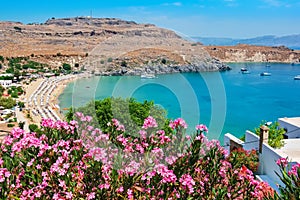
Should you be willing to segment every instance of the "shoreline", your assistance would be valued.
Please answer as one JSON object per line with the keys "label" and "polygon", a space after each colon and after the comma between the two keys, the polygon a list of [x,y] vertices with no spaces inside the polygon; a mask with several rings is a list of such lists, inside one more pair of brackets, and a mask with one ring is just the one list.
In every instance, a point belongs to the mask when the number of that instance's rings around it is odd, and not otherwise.
{"label": "shoreline", "polygon": [[[68,84],[80,78],[86,77],[86,74],[79,74],[77,75],[67,75],[55,77],[47,78],[39,78],[28,85],[23,85],[26,93],[20,100],[25,102],[25,109],[21,112],[28,123],[29,124],[40,124],[42,118],[50,118],[54,120],[64,120],[65,116],[62,114],[62,110],[59,106],[59,102],[58,98],[63,92],[67,85]],[[30,117],[28,119],[28,113]]]}
{"label": "shoreline", "polygon": [[73,78],[62,81],[58,86],[54,89],[50,98],[50,103],[51,103],[53,107],[52,107],[56,113],[61,119],[62,120],[64,120],[65,117],[62,112],[62,108],[60,108],[59,103],[59,97],[63,92],[69,83],[71,83],[77,80],[79,78],[77,77],[75,78]]}

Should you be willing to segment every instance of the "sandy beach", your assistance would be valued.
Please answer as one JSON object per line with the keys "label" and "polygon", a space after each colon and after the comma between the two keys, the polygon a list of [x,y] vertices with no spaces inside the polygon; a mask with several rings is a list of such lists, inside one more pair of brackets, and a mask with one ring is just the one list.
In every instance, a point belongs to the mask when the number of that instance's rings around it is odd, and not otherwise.
{"label": "sandy beach", "polygon": [[40,124],[42,118],[51,118],[54,120],[64,120],[64,115],[60,113],[60,109],[58,105],[59,103],[58,99],[59,95],[63,92],[68,83],[72,82],[81,77],[82,76],[76,75],[68,75],[64,76],[49,78],[40,78],[32,82],[28,85],[25,85],[24,88],[27,94],[19,100],[26,102],[26,109],[22,112],[24,116],[26,116],[29,111],[31,119],[26,117],[28,124],[34,123],[35,124]]}

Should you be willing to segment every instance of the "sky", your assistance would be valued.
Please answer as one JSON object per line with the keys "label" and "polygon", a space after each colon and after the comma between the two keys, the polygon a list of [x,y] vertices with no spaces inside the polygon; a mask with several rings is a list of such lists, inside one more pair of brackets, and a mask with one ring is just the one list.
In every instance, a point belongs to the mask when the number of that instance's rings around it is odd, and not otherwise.
{"label": "sky", "polygon": [[16,21],[24,23],[43,23],[48,19],[53,17],[58,18],[83,16],[102,17],[111,17],[134,21],[138,23],[149,23],[175,31],[183,36],[190,37],[194,36],[205,37],[240,38],[248,38],[266,35],[284,36],[285,35],[300,34],[300,0],[185,0],[152,0],[148,1],[140,0],[33,0],[29,1],[23,0],[5,0],[1,2],[0,13],[0,21]]}

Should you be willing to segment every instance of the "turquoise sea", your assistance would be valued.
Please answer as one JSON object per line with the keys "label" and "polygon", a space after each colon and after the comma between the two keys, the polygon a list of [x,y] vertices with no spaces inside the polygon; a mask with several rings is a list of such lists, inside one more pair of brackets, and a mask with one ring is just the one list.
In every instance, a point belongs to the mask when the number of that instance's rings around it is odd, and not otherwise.
{"label": "turquoise sea", "polygon": [[[193,131],[196,124],[201,123],[206,124],[209,128],[209,138],[223,140],[223,135],[229,132],[239,137],[247,130],[251,130],[259,125],[262,120],[273,121],[281,117],[293,117],[300,116],[300,80],[294,80],[294,76],[300,75],[300,65],[294,65],[277,63],[273,63],[268,67],[263,63],[233,63],[235,64],[228,64],[232,67],[232,71],[222,72],[188,73],[176,74],[159,75],[154,79],[142,79],[138,76],[126,76],[118,77],[114,76],[106,77],[95,76],[95,77],[81,79],[69,84],[59,98],[61,108],[73,106],[77,107],[83,105],[93,99],[100,99],[111,96],[118,97],[133,97],[140,101],[151,100],[165,108],[168,112],[168,117],[175,119],[181,117],[185,119],[189,126],[189,131]],[[251,72],[248,74],[242,74],[240,69],[245,66]],[[272,76],[260,76],[260,72],[270,72]]]}

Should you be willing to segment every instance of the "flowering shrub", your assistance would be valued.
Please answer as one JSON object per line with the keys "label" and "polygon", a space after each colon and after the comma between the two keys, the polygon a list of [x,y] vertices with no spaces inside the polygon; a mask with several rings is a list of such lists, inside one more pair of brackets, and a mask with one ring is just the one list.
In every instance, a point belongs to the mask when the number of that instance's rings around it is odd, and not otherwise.
{"label": "flowering shrub", "polygon": [[107,125],[107,134],[90,125],[92,118],[81,113],[76,113],[78,121],[63,122],[59,121],[55,122],[49,119],[44,119],[39,130],[35,132],[25,133],[22,129],[16,128],[4,139],[0,153],[0,194],[2,199],[261,199],[273,197],[274,191],[265,183],[257,181],[250,170],[244,166],[237,168],[233,167],[225,158],[225,150],[220,145],[218,141],[208,141],[204,134],[207,130],[206,126],[200,124],[196,128],[196,134],[192,137],[184,135],[187,126],[184,120],[180,118],[170,122],[169,127],[173,130],[169,133],[157,128],[156,120],[150,116],[146,118],[138,133],[130,135],[126,134],[125,127],[114,118]]}
{"label": "flowering shrub", "polygon": [[243,166],[244,165],[249,169],[254,172],[256,172],[258,169],[259,163],[259,159],[257,151],[253,149],[254,150],[249,151],[242,148],[239,148],[232,151],[231,152],[227,159],[232,165],[235,168],[239,168]]}
{"label": "flowering shrub", "polygon": [[277,160],[277,165],[279,166],[280,170],[280,175],[278,172],[277,175],[278,175],[285,186],[279,186],[280,192],[280,198],[285,200],[289,200],[300,199],[300,164],[298,163],[297,163],[292,166],[288,165],[288,160],[285,158],[281,158]]}

